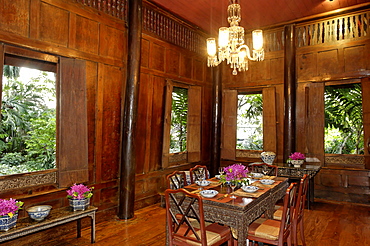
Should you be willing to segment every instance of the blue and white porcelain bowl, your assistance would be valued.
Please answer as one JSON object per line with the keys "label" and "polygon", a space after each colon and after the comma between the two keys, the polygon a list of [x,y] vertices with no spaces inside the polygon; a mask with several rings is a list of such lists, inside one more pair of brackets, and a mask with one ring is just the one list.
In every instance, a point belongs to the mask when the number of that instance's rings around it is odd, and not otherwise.
{"label": "blue and white porcelain bowl", "polygon": [[210,181],[204,180],[202,181],[195,181],[196,184],[200,186],[208,186],[210,183]]}
{"label": "blue and white porcelain bowl", "polygon": [[252,173],[254,172],[250,173],[251,177],[254,178],[262,178],[264,175],[261,173]]}
{"label": "blue and white porcelain bowl", "polygon": [[26,210],[28,213],[30,218],[36,221],[41,221],[45,219],[49,214],[52,207],[53,206],[47,205],[37,205],[39,206],[34,206],[29,208]]}
{"label": "blue and white porcelain bowl", "polygon": [[269,179],[263,179],[259,181],[261,182],[260,183],[264,185],[271,185],[276,181]]}
{"label": "blue and white porcelain bowl", "polygon": [[200,193],[200,195],[206,198],[211,198],[215,197],[218,193],[218,191],[214,190],[202,190]]}
{"label": "blue and white porcelain bowl", "polygon": [[252,193],[256,192],[259,188],[255,186],[251,186],[247,185],[249,186],[243,186],[241,187],[243,191],[250,193]]}
{"label": "blue and white porcelain bowl", "polygon": [[266,152],[262,152],[261,154],[261,158],[263,162],[267,164],[272,165],[275,159],[276,155],[274,152],[268,151]]}

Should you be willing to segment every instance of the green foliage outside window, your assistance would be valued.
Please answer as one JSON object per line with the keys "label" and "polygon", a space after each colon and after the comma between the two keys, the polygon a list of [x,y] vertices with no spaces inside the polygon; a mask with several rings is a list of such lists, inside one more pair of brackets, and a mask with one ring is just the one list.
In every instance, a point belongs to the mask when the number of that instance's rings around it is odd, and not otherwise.
{"label": "green foliage outside window", "polygon": [[172,94],[172,102],[171,119],[170,142],[170,153],[177,153],[186,151],[187,147],[187,127],[188,105],[188,89],[178,87],[174,87]]}
{"label": "green foliage outside window", "polygon": [[263,150],[263,119],[262,117],[263,111],[262,94],[254,94],[238,95],[238,103],[237,126],[237,142],[236,147],[237,149],[256,150]]}
{"label": "green foliage outside window", "polygon": [[20,80],[19,76],[19,72],[14,72],[18,67],[4,66],[0,129],[0,175],[5,175],[35,171],[55,168],[56,121],[55,102],[53,107],[49,108],[51,104],[47,100],[55,100],[55,81],[49,78],[46,72],[40,72],[39,75],[25,82]]}
{"label": "green foliage outside window", "polygon": [[352,85],[336,86],[326,86],[325,89],[325,153],[336,154],[364,154],[363,126],[362,111],[362,103],[361,84],[350,84]]}

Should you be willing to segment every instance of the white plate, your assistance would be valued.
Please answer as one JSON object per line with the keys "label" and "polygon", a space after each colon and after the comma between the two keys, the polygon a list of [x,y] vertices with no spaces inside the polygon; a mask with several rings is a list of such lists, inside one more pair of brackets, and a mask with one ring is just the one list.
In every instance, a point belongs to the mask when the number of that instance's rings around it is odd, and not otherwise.
{"label": "white plate", "polygon": [[276,181],[269,179],[264,179],[260,180],[261,184],[268,185],[270,185],[274,183]]}
{"label": "white plate", "polygon": [[261,173],[251,173],[251,176],[254,178],[262,178],[264,175]]}
{"label": "white plate", "polygon": [[203,190],[199,192],[201,193],[200,194],[204,197],[207,198],[211,198],[215,197],[218,193],[218,191],[214,190]]}
{"label": "white plate", "polygon": [[243,186],[241,187],[243,191],[250,193],[252,193],[256,192],[259,188],[255,186]]}
{"label": "white plate", "polygon": [[215,175],[216,178],[219,179],[221,178],[221,175]]}
{"label": "white plate", "polygon": [[201,181],[195,181],[196,184],[200,186],[208,186],[210,183],[210,181],[206,180],[202,180],[204,181],[199,182]]}

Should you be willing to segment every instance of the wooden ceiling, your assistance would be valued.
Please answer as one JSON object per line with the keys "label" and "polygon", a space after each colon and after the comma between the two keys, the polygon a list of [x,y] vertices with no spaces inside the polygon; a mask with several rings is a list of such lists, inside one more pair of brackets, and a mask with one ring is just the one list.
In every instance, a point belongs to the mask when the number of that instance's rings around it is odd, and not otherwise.
{"label": "wooden ceiling", "polygon": [[[370,0],[282,0],[239,0],[239,4],[241,5],[242,17],[241,25],[247,30],[268,26],[322,13],[370,2]],[[227,19],[227,7],[230,0],[148,0],[159,5],[178,16],[201,28],[208,33],[217,36],[218,28],[222,26],[229,26]]]}

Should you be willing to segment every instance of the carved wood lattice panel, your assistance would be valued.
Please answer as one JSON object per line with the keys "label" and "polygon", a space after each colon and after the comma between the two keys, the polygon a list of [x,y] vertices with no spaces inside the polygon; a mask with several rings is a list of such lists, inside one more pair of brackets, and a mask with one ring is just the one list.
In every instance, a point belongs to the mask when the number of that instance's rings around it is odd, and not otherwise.
{"label": "carved wood lattice panel", "polygon": [[87,6],[103,12],[114,17],[124,20],[126,19],[126,15],[125,13],[127,4],[126,3],[127,0],[74,0],[77,2]]}
{"label": "carved wood lattice panel", "polygon": [[324,20],[310,24],[297,27],[297,46],[299,47],[310,46],[320,44],[338,42],[338,41],[354,39],[359,38],[364,38],[368,36],[369,26],[369,18],[370,12],[363,13],[345,16]]}

